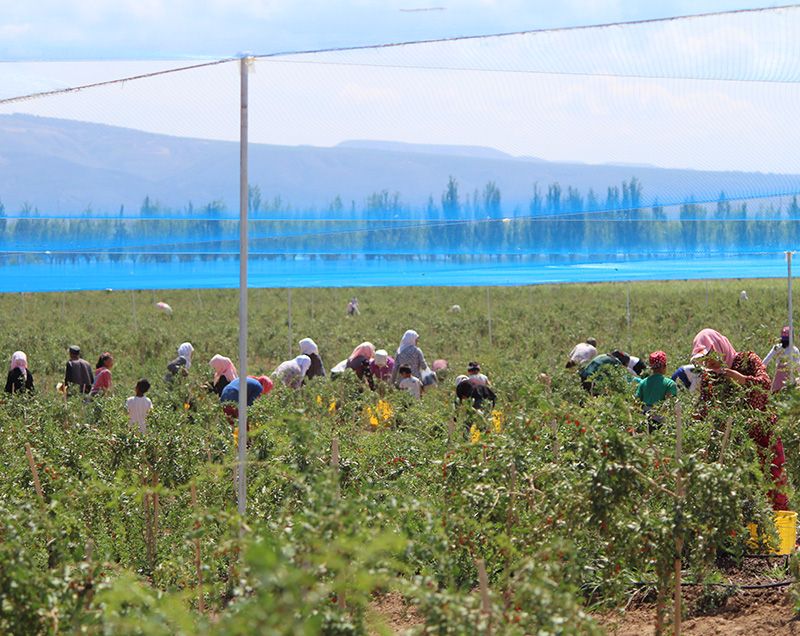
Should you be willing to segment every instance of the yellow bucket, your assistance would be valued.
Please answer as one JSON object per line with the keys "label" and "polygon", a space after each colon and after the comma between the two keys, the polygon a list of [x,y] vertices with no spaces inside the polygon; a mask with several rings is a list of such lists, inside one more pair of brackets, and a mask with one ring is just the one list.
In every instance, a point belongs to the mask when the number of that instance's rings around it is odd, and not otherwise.
{"label": "yellow bucket", "polygon": [[748,523],[748,527],[751,539],[747,544],[753,549],[758,549],[759,545],[766,541],[769,547],[769,554],[787,555],[793,552],[795,548],[796,542],[797,513],[792,511],[776,511],[774,514],[775,526],[778,537],[778,546],[774,546],[772,538],[759,537],[756,524]]}

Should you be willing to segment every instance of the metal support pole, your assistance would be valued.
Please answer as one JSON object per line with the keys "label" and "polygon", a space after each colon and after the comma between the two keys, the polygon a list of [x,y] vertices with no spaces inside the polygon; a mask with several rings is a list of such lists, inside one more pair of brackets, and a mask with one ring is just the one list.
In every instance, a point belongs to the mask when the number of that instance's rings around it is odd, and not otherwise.
{"label": "metal support pole", "polygon": [[793,350],[794,345],[793,322],[793,309],[792,286],[792,274],[791,270],[792,258],[792,252],[787,250],[786,256],[788,267],[788,305],[789,321],[788,323],[790,331],[790,340],[789,345],[790,359],[792,358],[791,353]]}
{"label": "metal support pole", "polygon": [[491,315],[490,292],[490,288],[488,287],[486,288],[487,300],[488,326],[489,330],[489,338],[490,346],[493,344],[492,339],[492,322]]}
{"label": "metal support pole", "polygon": [[254,57],[240,58],[241,97],[240,102],[240,233],[239,242],[240,256],[239,315],[239,377],[238,460],[238,512],[243,518],[246,511],[246,471],[245,467],[247,431],[247,332],[248,327],[247,310],[248,222],[248,74],[254,62]]}
{"label": "metal support pole", "polygon": [[134,290],[131,290],[132,300],[133,315],[134,327],[134,331],[136,332],[138,331],[137,327],[136,312],[135,299]]}
{"label": "metal support pole", "polygon": [[627,328],[630,329],[630,281],[627,281]]}
{"label": "metal support pole", "polygon": [[287,288],[288,292],[288,314],[289,336],[289,355],[288,359],[292,359],[292,344],[293,338],[292,317],[291,294],[291,288]]}

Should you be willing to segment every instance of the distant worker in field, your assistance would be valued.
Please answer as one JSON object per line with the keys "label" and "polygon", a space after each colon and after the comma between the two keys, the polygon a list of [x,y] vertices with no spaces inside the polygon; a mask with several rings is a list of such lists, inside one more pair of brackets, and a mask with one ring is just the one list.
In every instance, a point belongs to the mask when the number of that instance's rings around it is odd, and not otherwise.
{"label": "distant worker in field", "polygon": [[566,368],[570,368],[576,365],[584,365],[588,363],[598,355],[596,347],[597,343],[596,338],[590,337],[583,342],[576,345],[570,353],[569,359],[566,364]]}
{"label": "distant worker in field", "polygon": [[349,303],[346,310],[348,316],[361,315],[358,307],[358,301],[356,297],[353,297]]}
{"label": "distant worker in field", "polygon": [[579,376],[582,382],[583,388],[592,395],[597,395],[598,393],[596,385],[604,380],[608,381],[610,377],[609,373],[611,368],[622,365],[627,368],[634,376],[638,377],[645,368],[645,363],[638,358],[630,356],[624,352],[619,350],[615,350],[610,354],[601,354],[590,361],[580,372]]}
{"label": "distant worker in field", "polygon": [[[223,411],[227,416],[232,425],[239,416],[238,404],[239,400],[240,382],[241,379],[237,377],[223,389],[220,400],[223,405]],[[265,396],[269,394],[275,385],[272,380],[266,376],[248,376],[246,382],[246,388],[247,392],[246,403],[248,407],[252,406],[256,399],[260,396]],[[249,419],[246,425],[249,431]]]}
{"label": "distant worker in field", "polygon": [[90,397],[93,398],[102,395],[107,395],[113,391],[113,387],[111,375],[111,368],[113,367],[114,361],[110,353],[106,352],[100,356],[96,365],[95,370],[94,383],[90,391]]}
{"label": "distant worker in field", "polygon": [[205,385],[207,389],[221,397],[223,389],[231,382],[238,377],[237,371],[232,361],[228,358],[217,354],[213,356],[208,365],[214,370],[215,374],[214,379]]}
{"label": "distant worker in field", "polygon": [[177,348],[178,357],[170,362],[167,366],[168,373],[165,377],[166,383],[171,383],[177,375],[187,376],[191,365],[191,360],[194,349],[190,342],[184,342]]}
{"label": "distant worker in field", "polygon": [[690,392],[696,392],[699,388],[702,375],[700,370],[693,364],[688,364],[680,367],[672,374],[671,378],[679,388],[689,389]]}
{"label": "distant worker in field", "polygon": [[422,380],[422,371],[428,368],[422,352],[418,347],[419,334],[413,330],[409,330],[404,333],[396,353],[394,368],[391,377],[391,383],[397,387],[398,383],[399,367],[405,365],[410,367],[412,376]]}
{"label": "distant worker in field", "polygon": [[[677,396],[677,388],[676,383],[665,375],[667,367],[667,357],[664,351],[655,351],[649,355],[649,365],[652,371],[651,375],[643,380],[638,386],[636,396],[643,404],[643,413],[647,414],[657,404],[670,396]],[[650,414],[649,419],[654,423],[659,424],[663,423],[663,418],[656,414]]]}
{"label": "distant worker in field", "polygon": [[476,360],[468,363],[467,372],[468,377],[467,380],[472,386],[491,386],[487,376],[481,373],[481,369],[480,365]]}
{"label": "distant worker in field", "polygon": [[71,387],[76,387],[79,394],[86,394],[90,393],[94,381],[91,366],[89,362],[81,358],[81,349],[76,345],[71,345],[68,350],[70,359],[66,364],[64,386],[68,395],[71,391]]}
{"label": "distant worker in field", "polygon": [[370,342],[363,342],[355,348],[347,360],[345,368],[352,369],[360,380],[365,380],[369,386],[371,390],[375,389],[374,382],[370,366],[370,361],[373,357],[375,353],[375,346]]}
{"label": "distant worker in field", "polygon": [[276,379],[280,380],[287,386],[294,388],[300,388],[311,365],[311,359],[306,355],[300,355],[291,360],[285,361],[278,365],[271,375]]}
{"label": "distant worker in field", "polygon": [[312,379],[315,377],[326,377],[326,373],[319,353],[318,347],[314,341],[310,338],[305,338],[299,341],[300,353],[309,357],[311,361],[311,365],[306,375],[306,380]]}
{"label": "distant worker in field", "polygon": [[389,356],[387,350],[375,350],[373,359],[370,362],[370,370],[374,378],[381,381],[388,382],[390,379],[394,368],[395,362],[393,358]]}
{"label": "distant worker in field", "polygon": [[140,434],[144,435],[146,432],[146,415],[152,408],[152,403],[150,399],[145,397],[145,393],[150,389],[150,382],[145,378],[141,378],[137,383],[135,387],[135,395],[126,399],[125,406],[129,413],[129,423],[138,427]]}
{"label": "distant worker in field", "polygon": [[25,353],[21,351],[16,351],[12,356],[5,389],[6,393],[11,393],[34,392],[34,382],[33,375],[27,368],[27,357]]}
{"label": "distant worker in field", "polygon": [[763,361],[765,367],[769,365],[770,361],[774,358],[777,363],[775,374],[772,381],[771,389],[772,393],[776,393],[788,383],[795,384],[800,373],[800,350],[795,346],[790,346],[790,327],[783,327],[781,334],[781,338],[778,344],[774,345]]}

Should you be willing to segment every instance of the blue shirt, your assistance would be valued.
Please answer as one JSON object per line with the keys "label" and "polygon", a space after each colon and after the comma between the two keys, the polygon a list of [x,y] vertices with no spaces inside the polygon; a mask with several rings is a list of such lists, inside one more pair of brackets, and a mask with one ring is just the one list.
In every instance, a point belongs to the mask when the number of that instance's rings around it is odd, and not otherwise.
{"label": "blue shirt", "polygon": [[[234,402],[238,403],[239,397],[239,384],[240,378],[236,378],[223,389],[220,399],[221,402]],[[246,400],[247,406],[251,406],[257,397],[261,394],[263,389],[260,382],[254,378],[247,377],[247,398]]]}

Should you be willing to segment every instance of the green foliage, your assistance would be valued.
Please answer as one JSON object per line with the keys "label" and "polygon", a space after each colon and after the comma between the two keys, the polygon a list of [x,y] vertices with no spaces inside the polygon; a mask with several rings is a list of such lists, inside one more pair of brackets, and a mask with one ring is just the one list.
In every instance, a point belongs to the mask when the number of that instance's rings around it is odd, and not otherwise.
{"label": "green foliage", "polygon": [[[169,634],[364,634],[382,627],[371,606],[374,595],[394,589],[415,605],[428,633],[597,633],[588,611],[597,604],[616,604],[632,580],[652,581],[664,593],[675,557],[681,556],[689,577],[703,582],[720,549],[737,558],[748,552],[746,522],[771,525],[766,493],[770,485],[749,433],[757,415],[720,400],[704,419],[695,418],[694,395],[680,394],[683,456],[676,461],[677,416],[669,404],[659,408],[665,422],[651,434],[632,396],[635,386],[623,369],[614,370],[596,397],[587,396],[575,374],[563,368],[572,345],[592,334],[603,351],[621,348],[642,358],[652,349],[667,350],[671,368],[687,357],[694,332],[710,325],[727,334],[736,345],[766,352],[782,318],[770,281],[747,282],[750,304],[728,312],[722,283],[712,282],[708,309],[702,283],[631,285],[632,329],[627,332],[624,291],[613,285],[492,289],[492,338],[489,342],[485,289],[316,290],[313,317],[310,290],[293,290],[293,339],[314,336],[328,369],[365,339],[392,352],[406,328],[416,328],[426,359],[447,358],[451,374],[418,402],[399,392],[372,393],[350,372],[333,381],[315,379],[299,392],[280,385],[250,408],[246,520],[236,513],[236,439],[216,398],[200,387],[212,375],[206,361],[216,352],[236,359],[237,333],[235,291],[157,292],[176,311],[171,317],[155,313],[151,292],[136,292],[139,331],[133,329],[129,293],[91,292],[66,296],[64,321],[50,320],[62,311],[62,294],[25,295],[25,315],[18,295],[0,296],[0,312],[7,326],[0,339],[5,351],[26,350],[37,384],[36,394],[8,396],[0,408],[0,631],[11,633]],[[285,290],[250,290],[250,373],[267,374],[290,353]],[[62,377],[66,346],[78,342],[92,362],[105,349],[113,352],[115,394],[84,404],[78,395],[66,399],[52,389]],[[454,406],[454,379],[470,359],[479,359],[499,398],[494,412]],[[792,487],[800,482],[797,392],[790,390],[773,400]],[[153,407],[144,437],[131,429],[121,404],[141,376],[151,378]],[[180,341],[192,340],[196,352],[189,375],[169,387],[160,380]],[[477,561],[483,559],[488,571],[488,611],[481,600]],[[362,316],[347,319],[342,300],[357,294]],[[30,443],[42,494],[39,500],[24,444]],[[338,440],[340,465],[330,467],[333,439]],[[723,431],[732,417],[731,434],[722,462]],[[197,611],[202,593],[207,619]]]}

